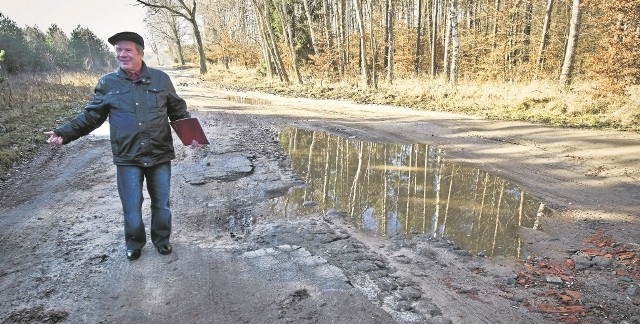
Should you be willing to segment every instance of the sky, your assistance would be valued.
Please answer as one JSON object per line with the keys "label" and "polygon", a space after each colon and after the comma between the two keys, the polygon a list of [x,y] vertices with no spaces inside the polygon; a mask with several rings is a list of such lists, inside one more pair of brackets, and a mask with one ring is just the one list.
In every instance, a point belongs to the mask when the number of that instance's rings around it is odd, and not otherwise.
{"label": "sky", "polygon": [[146,9],[141,6],[135,5],[136,0],[4,0],[0,0],[0,12],[13,21],[21,28],[28,26],[38,26],[44,33],[55,22],[65,33],[69,38],[73,29],[80,25],[90,30],[97,36],[107,42],[107,38],[120,31],[134,31],[145,37],[146,31],[143,21]]}

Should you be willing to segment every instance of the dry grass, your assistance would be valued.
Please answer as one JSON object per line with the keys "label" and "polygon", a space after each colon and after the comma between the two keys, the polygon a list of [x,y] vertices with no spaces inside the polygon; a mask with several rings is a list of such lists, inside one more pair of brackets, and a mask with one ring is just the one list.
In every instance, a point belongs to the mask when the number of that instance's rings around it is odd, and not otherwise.
{"label": "dry grass", "polygon": [[35,153],[37,148],[45,143],[46,138],[42,133],[55,127],[79,112],[81,108],[81,104],[91,97],[92,91],[98,76],[94,74],[66,73],[64,74],[26,74],[9,76],[4,82],[0,83],[0,106],[2,110],[0,114],[0,175],[4,175],[16,160],[30,157]]}
{"label": "dry grass", "polygon": [[376,90],[364,87],[356,81],[352,82],[329,83],[325,81],[313,80],[306,80],[306,84],[287,86],[280,82],[261,77],[253,70],[234,68],[227,70],[217,67],[211,67],[210,72],[203,78],[219,86],[235,89],[259,91],[293,97],[304,97],[348,100],[359,103],[378,104],[407,107],[424,110],[443,111],[503,120],[517,120],[556,126],[571,127],[607,128],[631,131],[640,131],[640,96],[637,88],[628,90],[627,95],[600,94],[594,86],[586,82],[576,84],[568,91],[558,84],[550,81],[535,81],[528,83],[477,83],[462,81],[454,88],[442,80],[408,79],[397,80],[390,85],[381,81]]}

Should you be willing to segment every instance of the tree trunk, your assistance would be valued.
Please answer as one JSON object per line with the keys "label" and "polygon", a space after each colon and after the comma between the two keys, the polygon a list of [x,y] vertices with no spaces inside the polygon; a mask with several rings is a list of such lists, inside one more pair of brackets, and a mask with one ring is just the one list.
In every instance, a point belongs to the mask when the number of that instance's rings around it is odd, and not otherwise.
{"label": "tree trunk", "polygon": [[450,51],[452,27],[452,22],[450,14],[450,4],[452,0],[449,0],[448,6],[443,7],[445,28],[444,35],[444,46],[443,61],[444,63],[443,68],[444,72],[444,76],[447,80],[449,78],[450,66],[451,61],[450,60]]}
{"label": "tree trunk", "polygon": [[372,4],[373,0],[368,0],[368,9],[370,17],[369,20],[369,39],[371,54],[371,62],[370,66],[371,74],[371,78],[370,85],[375,89],[377,89],[377,63],[376,65],[377,59],[377,45],[375,37],[374,29],[373,12],[373,6]]}
{"label": "tree trunk", "polygon": [[497,47],[497,43],[498,25],[500,6],[501,3],[500,0],[495,0],[494,13],[494,18],[492,32],[492,49],[495,51]]}
{"label": "tree trunk", "polygon": [[436,62],[436,47],[438,31],[438,15],[437,15],[439,8],[439,0],[433,0],[431,26],[431,60],[431,64],[430,76],[435,77],[437,69]]}
{"label": "tree trunk", "polygon": [[386,5],[387,5],[386,12],[387,19],[386,23],[387,45],[386,55],[387,63],[387,70],[386,81],[389,85],[393,83],[394,71],[394,29],[393,0],[387,0]]}
{"label": "tree trunk", "polygon": [[[423,0],[417,0],[417,5],[418,15],[417,19],[416,40],[416,46],[414,64],[414,72],[417,77],[420,72],[421,59],[422,55],[422,9]],[[388,0],[389,3],[392,3],[392,0]],[[391,4],[388,5],[391,7]]]}
{"label": "tree trunk", "polygon": [[554,0],[548,0],[547,3],[544,20],[539,49],[536,64],[540,71],[544,66],[544,57],[549,38],[549,32],[551,24],[551,16],[553,8]]}
{"label": "tree trunk", "polygon": [[523,29],[523,51],[522,62],[527,64],[530,60],[530,55],[531,33],[531,29],[533,9],[533,5],[532,0],[527,0],[525,3],[525,19]]}
{"label": "tree trunk", "polygon": [[339,66],[339,70],[340,78],[343,79],[345,75],[345,68],[348,63],[348,59],[346,39],[346,28],[345,17],[344,12],[345,4],[344,0],[334,0],[334,6],[336,9],[336,27],[339,58],[340,59]]}
{"label": "tree trunk", "polygon": [[369,73],[369,69],[367,66],[367,54],[365,42],[365,31],[363,18],[362,5],[361,0],[355,0],[354,2],[356,13],[356,20],[358,29],[359,45],[360,58],[361,76],[366,86],[369,86],[371,81]]}
{"label": "tree trunk", "polygon": [[331,17],[329,13],[329,7],[328,0],[322,0],[323,16],[323,22],[324,36],[326,40],[327,44],[326,44],[329,49],[333,49],[333,37],[331,31]]}
{"label": "tree trunk", "polygon": [[560,77],[560,81],[563,85],[567,86],[571,84],[573,76],[573,72],[577,47],[579,36],[581,17],[580,4],[580,0],[573,0],[572,4],[571,19],[566,49],[562,66]]}
{"label": "tree trunk", "polygon": [[318,51],[316,43],[316,39],[312,23],[312,19],[311,14],[309,8],[308,0],[302,0],[303,6],[307,20],[308,27],[309,33],[311,40],[311,44],[315,55],[319,52]]}
{"label": "tree trunk", "polygon": [[206,63],[206,57],[204,51],[204,47],[201,35],[196,17],[197,4],[195,0],[192,1],[192,7],[190,8],[185,4],[184,0],[178,0],[182,7],[188,14],[185,18],[191,23],[198,51],[199,58],[200,72],[201,75],[206,74],[208,71]]}
{"label": "tree trunk", "polygon": [[263,57],[267,71],[267,75],[269,78],[273,78],[273,68],[274,70],[273,58],[271,54],[266,28],[261,17],[260,11],[255,1],[253,1],[255,9],[254,11],[256,19],[256,24],[258,28],[258,31],[260,35],[260,42],[263,54]]}
{"label": "tree trunk", "polygon": [[280,15],[281,19],[280,19],[283,31],[284,41],[286,44],[289,51],[289,55],[291,63],[291,66],[295,74],[298,85],[303,83],[301,75],[298,66],[297,58],[297,54],[295,48],[293,30],[293,23],[292,18],[288,16],[287,0],[283,0],[280,2],[280,6],[274,2],[274,4],[278,11]]}
{"label": "tree trunk", "polygon": [[267,40],[269,44],[267,45],[273,59],[273,63],[280,80],[288,84],[290,82],[286,71],[283,64],[281,55],[278,47],[276,41],[276,39],[272,24],[270,22],[270,18],[271,16],[270,11],[269,0],[262,0],[261,4],[263,8],[258,4],[257,0],[252,0],[253,4],[256,9],[256,15],[258,15],[259,23],[261,23],[266,31]]}
{"label": "tree trunk", "polygon": [[[199,56],[200,74],[202,75],[207,73],[208,71],[206,63],[206,57],[204,51],[204,46],[202,40],[201,34],[199,30],[198,24],[195,18],[191,21],[193,27],[194,35],[197,45]],[[195,14],[195,0],[194,2],[194,16]]]}
{"label": "tree trunk", "polygon": [[178,23],[176,19],[174,17],[174,23],[175,23],[172,27],[172,31],[176,40],[176,44],[178,53],[178,58],[180,62],[180,64],[184,66],[185,64],[184,53],[182,45],[182,40],[180,36],[179,29],[177,25]]}
{"label": "tree trunk", "polygon": [[451,59],[449,77],[449,82],[452,86],[457,84],[459,48],[458,25],[458,7],[457,0],[450,0],[450,14],[449,16],[451,28]]}

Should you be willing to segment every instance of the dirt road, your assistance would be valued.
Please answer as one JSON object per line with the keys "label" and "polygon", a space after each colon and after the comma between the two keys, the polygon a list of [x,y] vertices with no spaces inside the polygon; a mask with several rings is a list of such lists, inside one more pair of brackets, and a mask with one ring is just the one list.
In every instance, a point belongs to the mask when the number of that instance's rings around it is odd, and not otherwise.
{"label": "dirt road", "polygon": [[[45,147],[37,159],[18,165],[0,184],[0,319],[4,323],[419,323],[640,323],[640,259],[640,134],[553,128],[523,123],[495,121],[399,108],[350,104],[344,102],[281,98],[265,94],[243,93],[205,87],[188,71],[169,71],[193,113],[201,119],[212,144],[199,149],[176,144],[178,158],[174,161],[172,196],[174,253],[163,257],[147,245],[140,259],[130,263],[124,256],[122,221],[107,138],[98,133],[60,148]],[[295,188],[308,188],[314,177],[298,172],[292,162],[293,142],[284,132],[290,128],[311,132],[315,145],[319,133],[356,143],[423,144],[443,159],[459,162],[513,184],[546,205],[536,229],[518,226],[517,240],[526,254],[519,257],[470,253],[446,236],[412,232],[382,237],[364,232],[362,223],[353,222],[353,211],[326,208],[316,199],[303,198],[298,208],[292,208]]]}

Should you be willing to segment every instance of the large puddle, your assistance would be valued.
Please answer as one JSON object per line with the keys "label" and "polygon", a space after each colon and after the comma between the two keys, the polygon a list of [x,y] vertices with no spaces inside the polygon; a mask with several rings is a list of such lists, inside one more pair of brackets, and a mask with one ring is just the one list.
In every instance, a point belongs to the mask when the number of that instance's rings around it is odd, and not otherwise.
{"label": "large puddle", "polygon": [[528,194],[516,185],[480,169],[448,158],[440,148],[424,144],[401,145],[365,142],[324,133],[299,129],[286,129],[280,133],[280,141],[283,148],[290,156],[290,167],[307,182],[303,187],[292,189],[289,194],[271,200],[270,205],[271,212],[282,217],[307,214],[311,211],[325,213],[341,213],[351,221],[354,226],[367,233],[382,237],[401,235],[411,236],[423,234],[436,238],[446,238],[470,253],[491,256],[507,256],[524,257],[523,244],[518,234],[520,227],[540,229],[538,221],[543,206],[540,200]]}

